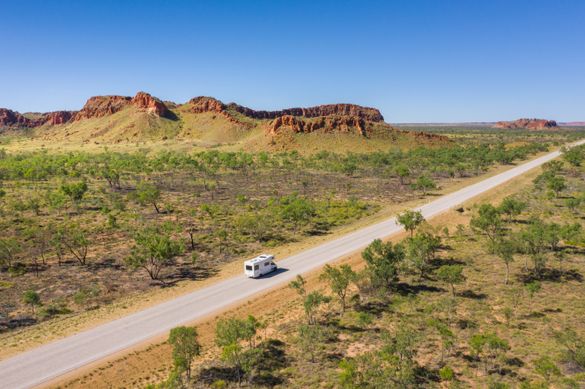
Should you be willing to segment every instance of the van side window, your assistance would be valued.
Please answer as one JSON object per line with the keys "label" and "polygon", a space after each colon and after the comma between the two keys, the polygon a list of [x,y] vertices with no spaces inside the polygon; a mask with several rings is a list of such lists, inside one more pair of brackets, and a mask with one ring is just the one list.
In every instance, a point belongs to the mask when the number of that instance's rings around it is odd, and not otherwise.
{"label": "van side window", "polygon": [[259,269],[259,265],[255,265],[254,268],[254,270],[258,270]]}

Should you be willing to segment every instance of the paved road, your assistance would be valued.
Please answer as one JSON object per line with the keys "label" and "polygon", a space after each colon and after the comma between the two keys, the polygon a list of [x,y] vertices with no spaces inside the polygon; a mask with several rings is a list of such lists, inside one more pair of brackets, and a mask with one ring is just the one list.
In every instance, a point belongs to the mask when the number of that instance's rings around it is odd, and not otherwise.
{"label": "paved road", "polygon": [[[393,218],[364,228],[279,261],[279,266],[288,271],[282,271],[270,277],[254,280],[239,276],[225,280],[175,299],[111,322],[29,351],[0,362],[0,388],[27,388],[35,386],[73,370],[166,332],[176,326],[196,320],[235,303],[243,301],[256,294],[289,281],[298,275],[318,268],[326,263],[361,249],[369,244],[374,239],[387,237],[402,230]],[[560,152],[553,152],[455,192],[441,197],[418,208],[427,219],[453,208],[478,195],[518,176],[559,156]],[[584,144],[584,140],[575,144]]]}

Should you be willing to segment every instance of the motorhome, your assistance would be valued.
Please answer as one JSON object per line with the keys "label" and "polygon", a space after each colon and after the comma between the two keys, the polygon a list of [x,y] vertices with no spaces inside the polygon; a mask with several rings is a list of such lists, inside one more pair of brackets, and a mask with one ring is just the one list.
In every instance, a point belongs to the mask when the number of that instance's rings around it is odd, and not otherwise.
{"label": "motorhome", "polygon": [[263,254],[255,258],[244,262],[244,267],[245,275],[250,278],[257,278],[261,276],[272,272],[277,270],[277,266],[274,262],[274,256],[269,254]]}

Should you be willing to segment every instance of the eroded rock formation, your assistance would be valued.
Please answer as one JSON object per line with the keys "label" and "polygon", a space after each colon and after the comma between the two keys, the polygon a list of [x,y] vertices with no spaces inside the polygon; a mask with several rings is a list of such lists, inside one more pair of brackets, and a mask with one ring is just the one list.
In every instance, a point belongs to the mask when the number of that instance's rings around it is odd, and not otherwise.
{"label": "eroded rock formation", "polygon": [[130,97],[111,95],[113,96],[96,96],[89,98],[81,110],[74,116],[73,121],[76,121],[86,119],[102,117],[113,114],[121,110],[130,104],[131,99]]}
{"label": "eroded rock formation", "polygon": [[38,122],[37,125],[44,125],[42,124],[55,125],[64,124],[70,121],[74,117],[77,112],[75,111],[55,111],[53,112],[45,113]]}
{"label": "eroded rock formation", "polygon": [[163,117],[168,116],[169,111],[165,104],[159,99],[154,97],[147,93],[143,92],[138,92],[131,101],[131,104],[137,107],[137,108],[145,110],[150,113]]}
{"label": "eroded rock formation", "polygon": [[500,121],[495,124],[494,128],[515,129],[523,128],[537,130],[557,127],[557,123],[553,120],[539,119],[531,119],[524,118],[513,121]]}
{"label": "eroded rock formation", "polygon": [[0,108],[0,127],[29,127],[32,125],[32,121],[21,114],[17,112],[4,108]]}
{"label": "eroded rock formation", "polygon": [[309,118],[325,116],[355,116],[369,121],[380,122],[385,120],[378,109],[351,104],[337,104],[323,105],[306,108],[291,108],[278,111],[257,111],[232,103],[228,107],[246,116],[257,119],[275,119],[284,115]]}
{"label": "eroded rock formation", "polygon": [[314,120],[308,120],[290,115],[286,115],[275,118],[268,126],[268,133],[275,134],[283,127],[289,128],[296,133],[309,133],[320,130],[327,132],[338,132],[347,133],[355,131],[360,135],[366,136],[367,133],[365,120],[356,116],[321,116]]}

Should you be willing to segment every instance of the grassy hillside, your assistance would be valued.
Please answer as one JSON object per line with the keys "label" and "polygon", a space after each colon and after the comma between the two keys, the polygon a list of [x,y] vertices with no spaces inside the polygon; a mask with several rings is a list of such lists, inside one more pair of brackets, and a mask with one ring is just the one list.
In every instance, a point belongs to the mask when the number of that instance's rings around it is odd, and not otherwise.
{"label": "grassy hillside", "polygon": [[34,137],[44,141],[58,143],[62,142],[83,143],[96,142],[101,144],[116,143],[129,143],[148,140],[175,138],[180,129],[177,121],[152,115],[130,106],[114,114],[98,118],[86,119],[55,126],[45,126],[38,128],[34,131]]}
{"label": "grassy hillside", "polygon": [[[166,117],[160,117],[130,105],[115,113],[100,117],[73,121],[60,125],[45,125],[25,133],[15,147],[19,149],[34,149],[40,147],[55,149],[90,148],[96,145],[113,147],[124,150],[153,147],[180,148],[186,145],[200,149],[217,148],[224,150],[265,151],[277,152],[286,151],[297,151],[303,154],[310,154],[322,151],[341,152],[364,152],[385,151],[396,148],[407,149],[423,144],[429,146],[445,144],[445,139],[438,136],[422,138],[411,132],[398,130],[383,122],[365,121],[362,129],[358,128],[353,124],[346,124],[300,133],[291,127],[284,126],[275,131],[271,130],[272,119],[256,119],[245,115],[228,106],[221,112],[193,112],[191,104],[184,104],[169,108],[171,114]],[[305,123],[315,123],[320,118],[302,118]],[[367,130],[367,137],[359,133],[363,129]],[[333,120],[345,117],[332,115]],[[14,138],[5,140],[14,143]]]}

